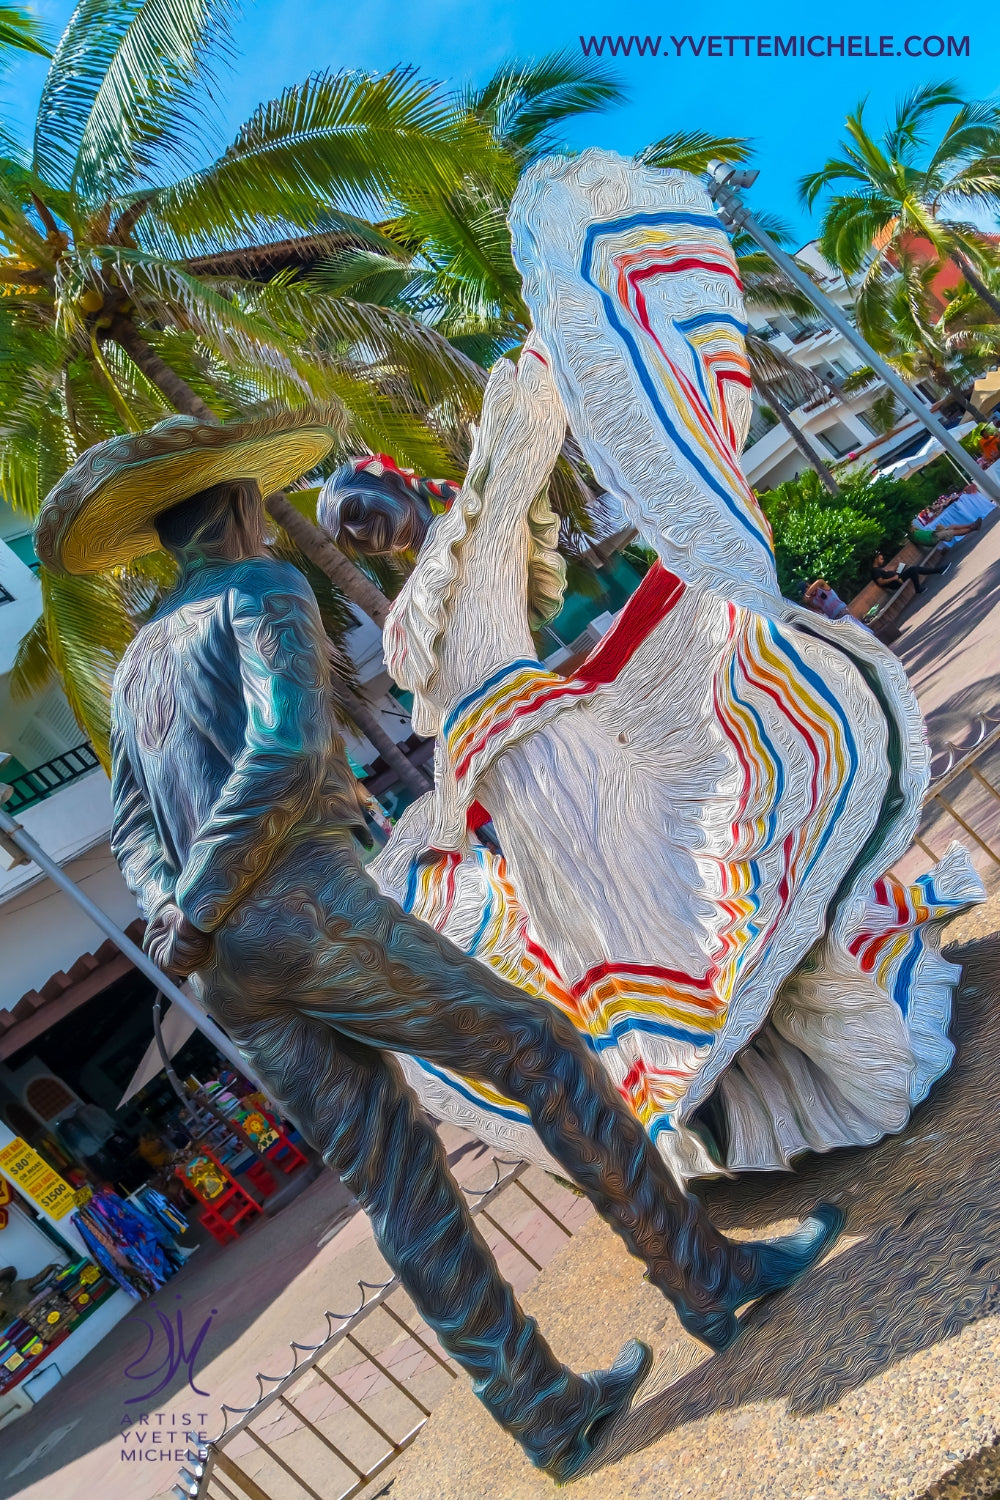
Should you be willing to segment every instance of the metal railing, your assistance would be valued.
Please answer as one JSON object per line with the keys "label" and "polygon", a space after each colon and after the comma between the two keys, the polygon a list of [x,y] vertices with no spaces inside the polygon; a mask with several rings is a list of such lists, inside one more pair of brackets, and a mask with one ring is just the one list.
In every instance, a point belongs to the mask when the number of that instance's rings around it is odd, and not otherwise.
{"label": "metal railing", "polygon": [[[416,1439],[436,1403],[459,1375],[459,1369],[438,1347],[437,1340],[415,1314],[409,1319],[393,1302],[409,1302],[397,1278],[378,1284],[357,1282],[362,1300],[351,1314],[325,1313],[327,1332],[316,1345],[291,1342],[292,1365],[282,1376],[256,1374],[257,1398],[245,1409],[222,1405],[223,1429],[211,1443],[192,1447],[172,1493],[181,1500],[350,1500],[381,1476]],[[529,1164],[493,1158],[495,1181],[481,1192],[465,1187],[474,1215],[480,1216],[536,1272],[543,1266],[491,1210],[502,1195],[517,1193],[569,1238],[574,1232],[523,1180]],[[382,1314],[381,1342],[371,1321]],[[366,1324],[373,1336],[363,1341],[359,1335]],[[360,1367],[368,1368],[372,1379],[359,1378]],[[322,1495],[309,1481],[322,1483]]]}
{"label": "metal railing", "polygon": [[[1000,746],[1000,711],[977,715],[973,728],[974,737],[969,745],[958,745],[949,739],[937,760],[943,757],[945,764],[931,780],[925,800],[921,829],[914,839],[914,845],[936,863],[943,856],[928,840],[939,831],[944,831],[949,820],[960,828],[987,857],[994,867],[1000,867],[1000,854],[996,846],[1000,839],[1000,790],[983,772],[979,764]],[[981,792],[971,802],[967,796],[971,788],[958,785],[963,777],[968,777]],[[966,794],[966,806],[961,810],[957,804],[964,790]]]}
{"label": "metal railing", "polygon": [[32,770],[7,779],[14,792],[6,804],[7,811],[13,815],[39,802],[100,765],[100,761],[88,741],[56,756]]}

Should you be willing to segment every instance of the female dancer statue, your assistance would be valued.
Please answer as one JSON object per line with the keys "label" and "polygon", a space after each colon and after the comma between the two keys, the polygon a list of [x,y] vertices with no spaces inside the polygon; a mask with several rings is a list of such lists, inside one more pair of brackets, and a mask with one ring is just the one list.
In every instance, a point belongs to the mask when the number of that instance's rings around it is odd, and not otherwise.
{"label": "female dancer statue", "polygon": [[[535,328],[516,368],[502,361],[491,376],[466,480],[457,499],[431,526],[385,631],[388,670],[414,697],[414,728],[437,739],[435,791],[407,810],[371,871],[386,893],[530,993],[553,1000],[584,1033],[677,1175],[783,1166],[801,1151],[869,1143],[901,1127],[953,1055],[946,1033],[958,968],[939,957],[940,923],[983,891],[960,846],[910,888],[887,873],[911,843],[928,777],[928,751],[916,702],[898,660],[856,621],[828,622],[781,599],[767,524],[738,464],[750,412],[741,290],[729,241],[698,182],[594,151],[538,164],[523,179],[511,212],[515,250]],[[543,668],[530,629],[559,608],[564,578],[544,489],[568,423],[591,468],[660,557],[610,633],[570,679]],[[386,463],[359,486],[356,467],[335,477],[321,498],[320,519],[335,536],[380,550],[419,539],[420,485]],[[548,1160],[518,1104],[450,1072],[408,1059],[403,1066],[429,1107],[510,1150]],[[471,830],[489,813],[504,853],[478,845]],[[711,1135],[696,1112],[711,1098]]]}

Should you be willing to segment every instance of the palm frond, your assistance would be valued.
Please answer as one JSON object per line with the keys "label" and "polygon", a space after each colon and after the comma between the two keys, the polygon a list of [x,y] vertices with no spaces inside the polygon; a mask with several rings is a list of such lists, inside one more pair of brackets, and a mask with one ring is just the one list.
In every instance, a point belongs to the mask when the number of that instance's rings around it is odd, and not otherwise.
{"label": "palm frond", "polygon": [[9,680],[10,696],[14,702],[27,701],[43,692],[58,680],[58,672],[50,647],[47,621],[41,613],[18,644]]}
{"label": "palm frond", "polygon": [[749,329],[746,336],[746,352],[752,379],[757,385],[775,387],[793,409],[810,400],[815,400],[831,394],[828,385],[807,367],[798,364]]}
{"label": "palm frond", "polygon": [[933,114],[943,107],[961,105],[962,99],[953,82],[919,84],[900,100],[891,126],[884,139],[885,151],[888,156],[906,156],[910,150],[923,142]]}
{"label": "palm frond", "polygon": [[627,95],[622,84],[606,66],[566,50],[526,63],[506,59],[483,86],[465,91],[461,101],[468,112],[488,129],[497,143],[525,164],[558,148],[557,130],[568,120],[626,102]]}
{"label": "palm frond", "polygon": [[753,152],[752,142],[745,138],[716,136],[701,130],[677,130],[649,145],[637,155],[637,160],[647,166],[699,174],[705,172],[709,162],[714,159],[729,163],[742,163],[751,159]]}
{"label": "palm frond", "polygon": [[478,410],[484,379],[482,371],[430,326],[391,308],[342,296],[329,296],[317,276],[285,281],[279,278],[253,294],[255,303],[273,324],[294,337],[303,348],[313,348],[348,357],[353,364],[377,371],[388,366],[405,369],[409,382],[423,403],[431,406],[446,397],[465,403],[470,413]]}
{"label": "palm frond", "polygon": [[34,160],[35,173],[56,187],[72,190],[84,203],[91,203],[144,182],[156,162],[166,157],[181,161],[201,144],[206,124],[202,87],[210,80],[209,57],[225,51],[233,0],[80,0],[58,45],[42,93],[35,125]]}
{"label": "palm frond", "polygon": [[47,44],[46,30],[31,13],[16,6],[0,5],[0,48],[16,51],[26,51],[50,59],[52,54]]}
{"label": "palm frond", "polygon": [[411,69],[397,69],[380,76],[351,73],[319,73],[257,110],[226,151],[214,164],[158,192],[151,208],[159,224],[193,254],[204,248],[206,236],[226,245],[258,233],[261,222],[293,224],[305,232],[319,229],[330,209],[372,218],[372,211],[395,203],[403,186],[415,180],[447,191],[460,185],[467,175],[486,168],[497,152],[485,130],[473,119],[459,116],[441,87],[418,78]]}
{"label": "palm frond", "polygon": [[[74,715],[106,767],[109,759],[110,693],[114,669],[135,633],[136,624],[128,610],[126,592],[120,579],[108,574],[66,578],[41,570],[45,650],[61,682]],[[27,693],[31,679],[26,673],[18,679],[18,691]],[[37,663],[40,646],[37,638],[31,655]]]}

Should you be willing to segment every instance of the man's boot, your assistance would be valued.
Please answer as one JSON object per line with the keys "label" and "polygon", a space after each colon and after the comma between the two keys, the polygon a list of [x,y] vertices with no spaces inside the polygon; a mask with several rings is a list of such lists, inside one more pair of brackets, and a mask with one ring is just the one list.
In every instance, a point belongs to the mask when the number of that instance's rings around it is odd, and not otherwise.
{"label": "man's boot", "polygon": [[569,1481],[594,1457],[619,1417],[626,1412],[653,1365],[653,1351],[637,1338],[626,1343],[611,1368],[578,1375],[558,1362],[532,1319],[525,1316],[511,1297],[507,1310],[509,1322],[490,1376],[473,1381],[473,1390],[496,1421],[513,1435],[533,1463],[559,1482]]}
{"label": "man's boot", "polygon": [[[714,1306],[695,1308],[673,1290],[669,1292],[681,1324],[689,1334],[705,1343],[717,1353],[731,1346],[742,1333],[742,1325],[736,1314],[747,1303],[758,1302],[793,1285],[818,1262],[840,1234],[844,1221],[844,1213],[834,1205],[821,1202],[793,1233],[772,1240],[734,1245],[740,1252],[740,1265],[725,1288],[714,1300]],[[656,1284],[655,1270],[651,1269],[649,1279]]]}

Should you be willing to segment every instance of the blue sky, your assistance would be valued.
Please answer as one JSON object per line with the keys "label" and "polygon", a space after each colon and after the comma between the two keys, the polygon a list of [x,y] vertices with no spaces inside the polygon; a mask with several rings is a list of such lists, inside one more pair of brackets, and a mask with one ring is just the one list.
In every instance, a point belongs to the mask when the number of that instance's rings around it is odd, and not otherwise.
{"label": "blue sky", "polygon": [[[566,47],[580,49],[579,37],[620,31],[661,37],[668,56],[620,59],[613,64],[629,91],[630,103],[608,114],[582,120],[566,138],[574,146],[593,144],[629,152],[680,127],[754,137],[761,176],[752,201],[784,218],[800,241],[812,236],[816,225],[798,205],[794,186],[802,173],[819,165],[836,147],[845,113],[867,94],[872,121],[881,122],[898,97],[919,83],[950,78],[976,98],[1000,93],[995,25],[980,8],[932,5],[923,0],[896,6],[853,4],[821,8],[783,3],[749,7],[718,0],[708,21],[689,19],[697,7],[668,5],[623,6],[610,0],[479,0],[373,0],[336,5],[326,0],[249,0],[235,31],[240,58],[223,91],[225,120],[233,130],[261,102],[320,67],[384,69],[400,62],[416,64],[426,75],[456,83],[485,80],[500,61],[512,55],[525,58]],[[890,54],[901,51],[905,37],[947,36],[949,26],[955,36],[969,35],[969,57],[778,58],[727,56],[728,41],[715,47],[724,55],[709,58],[707,41],[696,58],[688,42],[679,58],[669,36],[701,35],[808,36],[831,30],[835,36],[869,38],[868,49],[878,51],[883,35]],[[19,62],[3,88],[6,113],[28,124],[41,85],[44,63]],[[35,7],[55,33],[73,10],[68,0],[40,0]],[[742,40],[733,44],[738,55],[747,46]]]}

